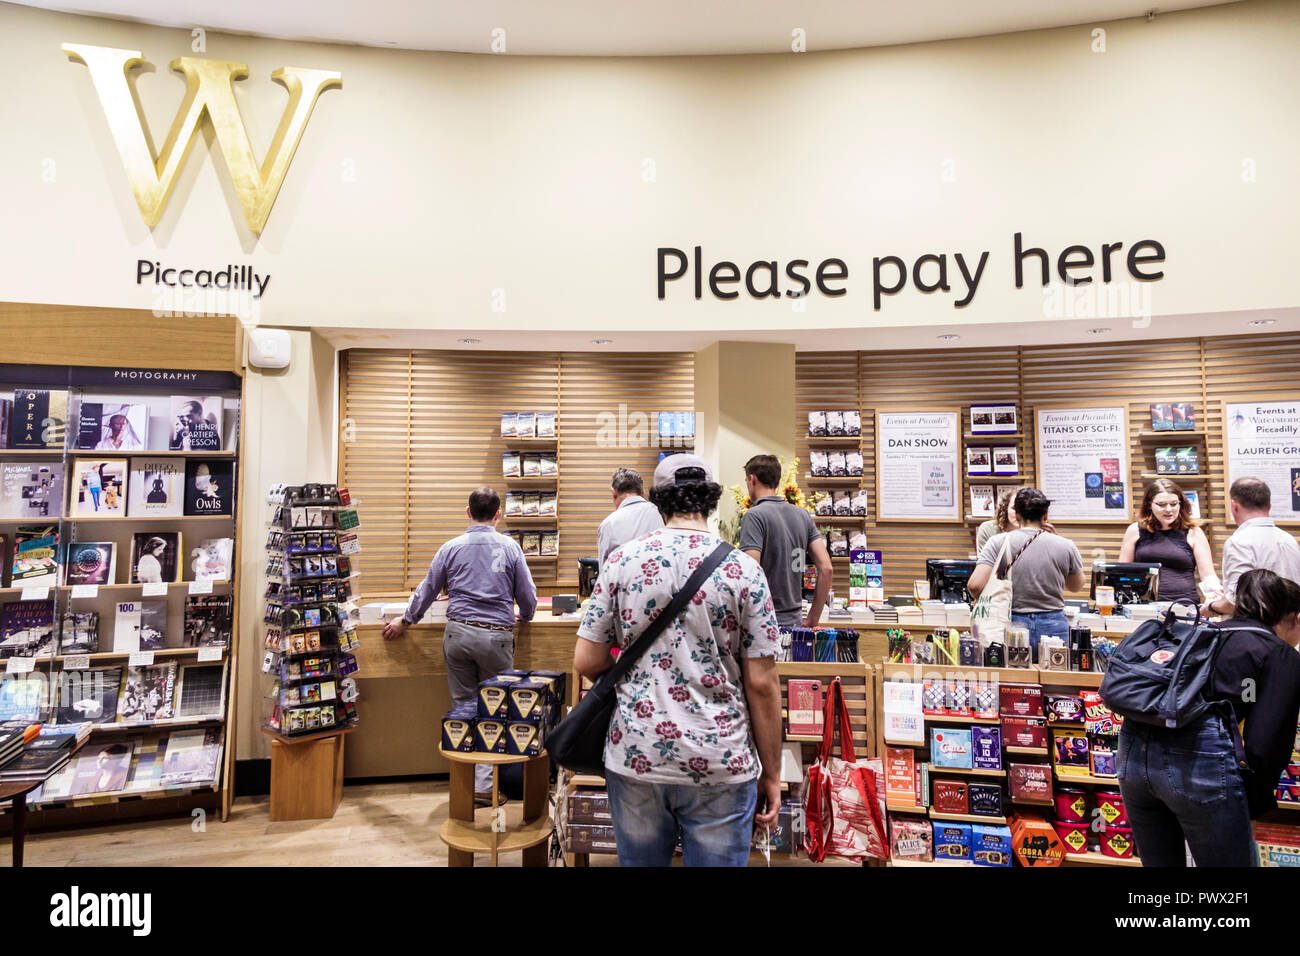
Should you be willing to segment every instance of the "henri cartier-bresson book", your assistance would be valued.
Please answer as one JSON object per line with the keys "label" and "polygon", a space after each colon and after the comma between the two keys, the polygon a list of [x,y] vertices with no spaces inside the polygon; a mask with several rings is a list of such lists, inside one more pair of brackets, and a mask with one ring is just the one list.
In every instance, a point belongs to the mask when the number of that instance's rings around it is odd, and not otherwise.
{"label": "henri cartier-bresson book", "polygon": [[19,518],[31,520],[40,520],[59,517],[62,513],[63,493],[63,467],[55,462],[11,462],[0,462],[0,518]]}
{"label": "henri cartier-bresson book", "polygon": [[222,447],[222,430],[223,400],[218,396],[171,396],[171,432],[168,446],[171,450],[186,451],[220,451]]}
{"label": "henri cartier-bresson book", "polygon": [[180,458],[162,459],[148,459],[132,458],[130,462],[130,471],[127,514],[131,517],[158,516],[179,516],[183,515],[185,480],[185,462]]}
{"label": "henri cartier-bresson book", "polygon": [[73,483],[70,492],[71,505],[70,515],[82,517],[120,517],[126,515],[127,475],[127,459],[79,459],[74,460]]}
{"label": "henri cartier-bresson book", "polygon": [[63,448],[68,406],[68,391],[33,389],[17,389],[14,394],[13,406],[10,413],[8,448]]}
{"label": "henri cartier-bresson book", "polygon": [[76,448],[84,450],[98,450],[111,452],[142,451],[148,448],[147,440],[149,416],[148,404],[119,402],[82,402],[79,406]]}

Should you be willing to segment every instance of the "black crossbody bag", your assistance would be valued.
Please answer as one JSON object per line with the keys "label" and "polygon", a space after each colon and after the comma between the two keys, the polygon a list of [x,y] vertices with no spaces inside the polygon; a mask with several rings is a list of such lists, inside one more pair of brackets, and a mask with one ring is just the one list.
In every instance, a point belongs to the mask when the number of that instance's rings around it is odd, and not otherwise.
{"label": "black crossbody bag", "polygon": [[616,687],[670,623],[679,616],[693,596],[734,548],[729,544],[723,543],[713,550],[695,570],[664,610],[620,655],[616,663],[597,678],[594,685],[548,735],[546,742],[547,751],[557,764],[578,774],[604,775],[604,749],[616,701]]}

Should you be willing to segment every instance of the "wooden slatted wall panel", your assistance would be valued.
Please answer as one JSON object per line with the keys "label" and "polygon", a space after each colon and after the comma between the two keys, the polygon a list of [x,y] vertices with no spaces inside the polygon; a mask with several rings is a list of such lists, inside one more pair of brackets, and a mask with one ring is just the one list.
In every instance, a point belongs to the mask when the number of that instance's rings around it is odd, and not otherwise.
{"label": "wooden slatted wall panel", "polygon": [[649,490],[659,453],[657,413],[661,411],[686,411],[694,408],[694,357],[692,353],[612,353],[565,352],[559,356],[560,378],[560,549],[559,584],[576,589],[578,557],[595,555],[597,525],[611,511],[610,480],[617,467],[639,470]]}
{"label": "wooden slatted wall panel", "polygon": [[[1126,520],[1136,516],[1147,481],[1140,476],[1156,472],[1154,450],[1161,445],[1198,444],[1199,438],[1178,439],[1175,432],[1157,441],[1140,435],[1151,431],[1150,404],[1154,401],[1195,403],[1198,414],[1202,413],[1200,340],[1191,339],[1148,343],[1097,344],[1023,349],[1022,414],[1027,422],[1030,463],[1032,467],[1034,405],[1081,402],[1087,405],[1117,404],[1127,406],[1129,423],[1129,474],[1130,510],[1123,513]],[[1076,544],[1087,567],[1093,559],[1116,560],[1127,521],[1112,523],[1059,523],[1058,530]],[[1197,490],[1202,497],[1202,517],[1213,547],[1221,526],[1214,523],[1216,516],[1203,496],[1208,485],[1204,476],[1181,479],[1186,490]]]}
{"label": "wooden slatted wall panel", "polygon": [[1211,472],[1215,477],[1210,493],[1222,531],[1215,550],[1216,562],[1220,556],[1221,543],[1233,529],[1227,507],[1227,477],[1224,436],[1223,403],[1263,399],[1300,399],[1297,369],[1300,364],[1300,334],[1280,334],[1263,336],[1211,338],[1204,341],[1206,394],[1205,417],[1209,432],[1208,440]]}
{"label": "wooden slatted wall panel", "polygon": [[[1129,414],[1130,485],[1134,515],[1146,482],[1141,475],[1155,472],[1154,451],[1159,444],[1200,444],[1203,479],[1184,478],[1185,487],[1200,491],[1203,521],[1217,561],[1230,528],[1225,501],[1222,402],[1254,397],[1300,399],[1294,368],[1300,363],[1300,334],[1127,343],[917,352],[858,352],[855,383],[852,353],[801,352],[797,356],[796,446],[805,476],[809,452],[820,445],[806,441],[808,410],[850,408],[857,390],[862,421],[863,486],[869,490],[868,547],[883,550],[887,593],[910,593],[911,581],[924,576],[924,558],[964,556],[972,551],[977,521],[949,525],[878,523],[874,514],[875,409],[903,405],[961,408],[964,433],[969,432],[969,405],[1014,401],[1020,409],[1020,472],[1032,484],[1035,471],[1033,433],[1035,404],[1125,404]],[[1150,437],[1149,405],[1154,401],[1194,401],[1205,438]],[[1126,523],[1061,523],[1061,531],[1077,543],[1087,565],[1096,555],[1115,560]],[[847,562],[836,561],[838,592],[847,585]],[[842,488],[801,477],[805,489]],[[963,513],[969,513],[969,479],[963,479]],[[996,478],[979,477],[976,483],[997,484]]]}
{"label": "wooden slatted wall panel", "polygon": [[[473,351],[416,351],[412,353],[412,393],[409,534],[410,559],[406,572],[406,589],[415,587],[427,572],[429,562],[442,544],[464,532],[468,521],[465,510],[469,493],[481,484],[493,487],[504,502],[507,491],[555,491],[555,484],[502,478],[502,453],[510,449],[539,453],[539,448],[516,444],[500,437],[501,413],[510,411],[555,412],[559,364],[555,353]],[[554,584],[556,564],[553,560],[530,559],[529,568],[538,587]],[[541,530],[536,523],[515,526],[505,519],[499,530]]]}
{"label": "wooden slatted wall panel", "polygon": [[[811,464],[810,457],[813,450],[847,450],[857,446],[863,450],[863,486],[871,489],[868,499],[868,515],[874,513],[874,456],[867,456],[866,449],[873,448],[874,422],[862,421],[862,437],[856,441],[852,439],[842,443],[812,442],[808,440],[808,415],[809,411],[848,410],[860,408],[857,354],[853,353],[796,352],[796,395],[795,448],[799,463],[799,483],[805,493],[823,492],[827,493],[852,487],[840,483],[822,484],[809,476]],[[838,589],[843,594],[848,585],[848,558],[834,558],[833,562]],[[863,523],[855,521],[839,521],[832,523],[819,518],[818,526],[824,533],[834,527],[850,533],[863,527]]]}
{"label": "wooden slatted wall panel", "polygon": [[[534,579],[542,593],[577,589],[577,557],[595,552],[595,528],[610,509],[609,480],[617,466],[637,468],[650,480],[658,457],[657,412],[693,409],[693,355],[689,353],[542,353],[356,349],[345,351],[341,367],[340,481],[364,502],[366,549],[361,586],[364,597],[402,599],[422,578],[437,547],[464,531],[466,497],[475,486],[488,484],[500,492],[555,490],[559,497],[557,522],[501,522],[501,530],[560,530],[560,558],[529,560]],[[509,411],[557,412],[558,482],[514,481],[501,478],[501,454],[508,450],[545,453],[544,445],[500,438],[500,414]],[[639,434],[634,427],[636,411],[647,417]]]}
{"label": "wooden slatted wall panel", "polygon": [[411,357],[408,351],[370,350],[344,350],[340,364],[340,425],[339,482],[348,487],[354,498],[363,501],[366,540],[360,587],[365,594],[400,593],[406,589],[408,477],[409,452]]}

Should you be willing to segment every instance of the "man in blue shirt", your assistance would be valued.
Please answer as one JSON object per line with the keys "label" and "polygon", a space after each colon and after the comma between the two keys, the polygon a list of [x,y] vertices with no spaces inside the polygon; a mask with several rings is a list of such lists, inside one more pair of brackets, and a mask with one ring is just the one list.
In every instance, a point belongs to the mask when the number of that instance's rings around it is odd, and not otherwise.
{"label": "man in blue shirt", "polygon": [[[443,653],[453,705],[476,700],[478,683],[514,667],[514,628],[516,620],[514,605],[518,603],[518,621],[531,621],[536,609],[537,593],[524,556],[516,541],[494,530],[501,516],[499,495],[490,487],[480,487],[470,494],[467,512],[471,524],[465,533],[441,545],[433,560],[427,575],[414,592],[402,617],[384,626],[384,639],[400,638],[411,624],[418,622],[437,595],[445,589],[449,599],[443,643]],[[476,766],[476,802],[485,805],[490,802],[491,770],[486,764]]]}

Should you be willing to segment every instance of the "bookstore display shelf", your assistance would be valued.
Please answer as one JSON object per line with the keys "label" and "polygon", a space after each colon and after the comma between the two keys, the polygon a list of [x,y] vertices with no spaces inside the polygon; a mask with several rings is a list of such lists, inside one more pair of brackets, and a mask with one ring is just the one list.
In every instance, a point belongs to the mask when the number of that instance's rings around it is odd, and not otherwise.
{"label": "bookstore display shelf", "polygon": [[544,516],[508,516],[501,519],[503,523],[516,524],[524,524],[528,525],[541,524],[553,525],[558,523],[558,515],[546,515]]}
{"label": "bookstore display shelf", "polygon": [[1011,796],[1011,802],[1018,805],[1046,807],[1053,807],[1056,803],[1051,799],[1041,800],[1023,797]]}
{"label": "bookstore display shelf", "polygon": [[1140,439],[1146,439],[1175,440],[1183,438],[1198,437],[1205,437],[1206,432],[1202,430],[1164,430],[1162,431],[1142,431],[1137,434]]}
{"label": "bookstore display shelf", "polygon": [[848,435],[844,436],[804,436],[804,440],[809,444],[826,445],[857,445],[861,443],[862,435]]}
{"label": "bookstore display shelf", "polygon": [[890,859],[889,867],[907,868],[916,867],[941,867],[974,868],[974,864],[968,861],[935,860],[931,861],[899,860]]}
{"label": "bookstore display shelf", "polygon": [[487,854],[508,852],[526,849],[544,842],[550,838],[554,827],[552,819],[545,815],[529,822],[519,822],[518,816],[521,811],[516,809],[514,813],[515,820],[511,820],[511,806],[506,805],[507,831],[494,833],[492,817],[489,813],[481,823],[476,819],[474,823],[451,819],[445,820],[440,829],[440,837],[449,846],[466,852]]}
{"label": "bookstore display shelf", "polygon": [[987,718],[981,717],[951,716],[923,714],[923,719],[925,723],[948,724],[969,724],[996,725],[1000,723],[1000,718],[995,717]]}
{"label": "bookstore display shelf", "polygon": [[169,729],[181,727],[196,727],[224,721],[226,717],[221,714],[200,716],[172,718],[150,721],[126,722],[117,722],[109,724],[92,724],[91,729],[92,733],[129,732],[137,732],[142,730],[163,729]]}
{"label": "bookstore display shelf", "polygon": [[[70,449],[67,453],[68,457],[91,458],[103,458],[107,456],[152,458],[169,457],[185,458],[190,457],[209,459],[216,458],[236,458],[236,452],[227,450],[215,451],[182,451],[168,450],[128,451],[110,452],[103,450],[81,449]],[[12,453],[5,450],[4,455]]]}
{"label": "bookstore display shelf", "polygon": [[785,740],[793,742],[820,742],[824,739],[822,735],[805,735],[785,734]]}
{"label": "bookstore display shelf", "polygon": [[570,781],[574,786],[585,787],[598,787],[602,788],[606,786],[606,782],[603,776],[579,774],[575,774]]}
{"label": "bookstore display shelf", "polygon": [[111,792],[73,796],[60,796],[30,804],[28,809],[42,809],[47,810],[93,806],[117,803],[151,797],[172,797],[190,794],[215,793],[217,789],[215,783],[210,781],[197,784],[181,784]]}
{"label": "bookstore display shelf", "polygon": [[1061,671],[1039,670],[1039,682],[1046,686],[1067,686],[1085,689],[1099,689],[1105,674],[1099,672]]}
{"label": "bookstore display shelf", "polygon": [[517,484],[528,485],[532,484],[545,485],[558,483],[559,475],[552,475],[550,476],[507,476],[503,477],[503,481],[513,484]]}
{"label": "bookstore display shelf", "polygon": [[518,437],[499,437],[500,441],[510,446],[517,445],[521,445],[533,447],[553,447],[558,445],[559,441],[558,436],[551,436],[549,437],[517,438]]}
{"label": "bookstore display shelf", "polygon": [[1086,785],[1111,786],[1118,786],[1118,778],[1097,776],[1090,773],[1073,773],[1053,765],[1053,772],[1057,780],[1064,783],[1074,783]]}
{"label": "bookstore display shelf", "polygon": [[[143,587],[144,583],[113,583],[115,584],[89,585],[100,591],[115,590],[113,591],[137,590]],[[50,595],[58,593],[70,592],[78,585],[28,585],[28,587],[47,587]],[[0,588],[0,597],[15,594],[20,594],[27,588],[19,586]],[[184,587],[188,588],[192,582],[185,581],[179,582],[165,582],[169,590],[173,588]],[[231,581],[213,581],[213,589],[228,587]]]}
{"label": "bookstore display shelf", "polygon": [[891,812],[910,813],[925,814],[929,811],[927,807],[914,804],[895,803],[887,802],[887,810]]}
{"label": "bookstore display shelf", "polygon": [[1278,809],[1291,810],[1300,810],[1300,802],[1280,802],[1277,803]]}
{"label": "bookstore display shelf", "polygon": [[1017,746],[1004,746],[1003,751],[1007,753],[1022,755],[1028,755],[1047,756],[1050,751],[1046,748],[1021,747]]}
{"label": "bookstore display shelf", "polygon": [[845,516],[837,515],[835,516],[814,516],[814,524],[860,524],[868,520],[866,515]]}
{"label": "bookstore display shelf", "polygon": [[165,522],[234,522],[235,515],[156,516],[147,516],[133,517],[116,515],[110,516],[86,516],[70,515],[63,518],[64,522],[76,524],[109,522],[128,523],[132,524],[146,522],[152,523]]}
{"label": "bookstore display shelf", "polygon": [[558,563],[559,559],[559,555],[525,555],[526,561],[533,563]]}
{"label": "bookstore display shelf", "polygon": [[998,442],[1018,439],[1022,437],[1022,432],[1005,433],[975,433],[967,431],[963,433],[963,438],[967,440],[978,441],[986,441],[992,444]]}
{"label": "bookstore display shelf", "polygon": [[924,748],[929,745],[924,741],[920,742],[892,740],[886,737],[883,742],[888,746],[914,748]]}
{"label": "bookstore display shelf", "polygon": [[1143,473],[1140,477],[1144,480],[1152,480],[1164,478],[1179,482],[1200,483],[1209,481],[1211,476],[1203,473]]}
{"label": "bookstore display shelf", "polygon": [[344,725],[314,733],[291,735],[284,735],[265,726],[261,728],[263,734],[284,744],[291,745],[298,744],[309,741],[324,739],[351,732],[356,727]]}
{"label": "bookstore display shelf", "polygon": [[[83,654],[61,654],[52,656],[44,655],[34,659],[38,665],[45,665],[52,661],[59,662],[71,659],[85,658],[91,662],[127,659],[136,651],[114,651],[100,652],[96,651]],[[227,648],[182,647],[184,648],[163,648],[152,651],[156,658],[183,657],[197,657],[202,650],[218,650],[222,655],[216,660],[203,662],[206,663],[216,663],[226,658]]]}
{"label": "bookstore display shelf", "polygon": [[998,770],[975,768],[961,768],[936,766],[932,764],[930,768],[930,774],[951,774],[967,776],[1004,777],[1008,774],[1005,770]]}
{"label": "bookstore display shelf", "polygon": [[1101,865],[1135,867],[1143,867],[1141,859],[1136,857],[1130,858],[1114,858],[1095,851],[1079,854],[1067,853],[1063,859],[1062,865]]}
{"label": "bookstore display shelf", "polygon": [[811,484],[857,485],[861,485],[864,477],[860,475],[854,476],[818,476],[806,475],[805,480]]}
{"label": "bookstore display shelf", "polygon": [[1014,473],[1001,473],[971,474],[964,474],[965,480],[970,483],[1029,482],[1033,480],[1033,476]]}
{"label": "bookstore display shelf", "polygon": [[949,822],[958,822],[983,824],[1006,825],[1008,820],[1003,816],[989,816],[969,814],[947,813],[938,811],[931,806],[928,813],[931,819]]}

